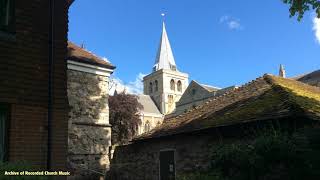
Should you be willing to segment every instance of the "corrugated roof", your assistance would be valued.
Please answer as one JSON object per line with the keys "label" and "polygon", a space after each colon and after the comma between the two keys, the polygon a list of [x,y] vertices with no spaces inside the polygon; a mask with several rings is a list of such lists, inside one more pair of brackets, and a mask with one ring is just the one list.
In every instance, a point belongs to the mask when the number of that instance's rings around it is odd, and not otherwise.
{"label": "corrugated roof", "polygon": [[264,75],[264,76],[242,86],[223,95],[213,99],[181,115],[164,120],[164,123],[159,127],[147,133],[135,138],[135,140],[140,140],[154,138],[195,131],[221,126],[236,124],[264,119],[268,119],[286,116],[291,116],[298,112],[309,117],[320,120],[320,88],[308,85],[294,80],[268,75]]}
{"label": "corrugated roof", "polygon": [[161,115],[161,114],[159,110],[152,99],[149,95],[138,95],[138,102],[143,106],[143,110],[142,111],[146,113],[149,113]]}
{"label": "corrugated roof", "polygon": [[95,55],[87,50],[84,50],[86,49],[80,47],[69,41],[68,44],[68,60],[71,60],[79,62],[88,64],[95,65],[112,69],[116,69],[114,68],[116,67],[109,62],[105,60],[104,60],[96,55]]}

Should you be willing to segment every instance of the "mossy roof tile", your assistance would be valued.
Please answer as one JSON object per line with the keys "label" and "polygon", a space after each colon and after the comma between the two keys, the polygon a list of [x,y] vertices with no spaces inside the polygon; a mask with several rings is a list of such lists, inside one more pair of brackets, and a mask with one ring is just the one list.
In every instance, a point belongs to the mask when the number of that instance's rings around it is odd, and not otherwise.
{"label": "mossy roof tile", "polygon": [[255,121],[263,119],[272,119],[287,116],[291,116],[296,114],[308,116],[313,119],[320,119],[320,88],[312,86],[290,79],[283,78],[271,75],[264,75],[264,76],[248,83],[239,88],[229,92],[222,96],[211,99],[194,109],[178,116],[165,119],[163,124],[157,128],[149,132],[136,137],[134,140],[140,140],[166,136],[216,127],[220,126],[224,126],[251,121]]}

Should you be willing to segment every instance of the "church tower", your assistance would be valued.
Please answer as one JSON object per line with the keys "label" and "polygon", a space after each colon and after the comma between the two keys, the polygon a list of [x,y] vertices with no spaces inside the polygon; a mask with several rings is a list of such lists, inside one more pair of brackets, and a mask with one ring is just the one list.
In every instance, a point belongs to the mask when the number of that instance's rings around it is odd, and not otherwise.
{"label": "church tower", "polygon": [[175,110],[175,104],[181,97],[188,85],[188,74],[179,71],[175,62],[171,47],[167,34],[165,24],[163,21],[162,33],[158,50],[154,65],[152,71],[152,73],[148,75],[143,78],[144,90],[144,94],[150,95],[156,104],[162,114],[169,114]]}

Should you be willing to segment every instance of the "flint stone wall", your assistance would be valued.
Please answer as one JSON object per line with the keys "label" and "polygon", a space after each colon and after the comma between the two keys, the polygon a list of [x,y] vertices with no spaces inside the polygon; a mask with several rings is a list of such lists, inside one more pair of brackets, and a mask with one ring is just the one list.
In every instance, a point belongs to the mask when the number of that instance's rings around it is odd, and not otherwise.
{"label": "flint stone wall", "polygon": [[70,110],[69,112],[68,131],[68,165],[75,173],[74,179],[88,179],[89,177],[93,179],[98,179],[101,175],[105,174],[107,168],[109,168],[109,161],[108,150],[111,143],[111,127],[109,124],[108,90],[109,77],[72,70],[68,70],[68,94]]}

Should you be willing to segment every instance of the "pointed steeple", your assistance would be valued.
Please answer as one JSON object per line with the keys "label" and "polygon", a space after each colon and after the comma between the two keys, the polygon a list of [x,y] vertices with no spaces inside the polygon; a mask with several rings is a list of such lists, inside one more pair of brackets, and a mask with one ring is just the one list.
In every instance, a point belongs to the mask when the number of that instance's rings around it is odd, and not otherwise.
{"label": "pointed steeple", "polygon": [[172,70],[177,71],[177,70],[174,58],[171,47],[166,30],[164,21],[163,23],[163,26],[162,33],[158,50],[157,55],[153,69],[153,71],[156,71],[162,69],[168,69]]}
{"label": "pointed steeple", "polygon": [[286,73],[283,65],[281,64],[280,63],[279,76],[285,78],[286,77]]}

